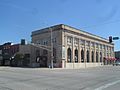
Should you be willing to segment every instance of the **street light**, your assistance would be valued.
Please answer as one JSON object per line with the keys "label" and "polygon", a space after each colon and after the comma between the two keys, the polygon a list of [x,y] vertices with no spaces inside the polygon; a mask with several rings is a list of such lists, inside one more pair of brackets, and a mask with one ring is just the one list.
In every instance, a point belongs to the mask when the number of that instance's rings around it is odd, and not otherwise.
{"label": "street light", "polygon": [[51,58],[50,65],[51,63],[50,67],[53,68],[54,67],[53,62],[53,41],[52,28],[50,26],[49,28],[51,36],[51,41],[50,39],[51,43],[51,46],[39,45],[41,44],[30,43],[30,45],[32,45],[36,47],[44,49],[48,51],[50,51],[51,55]]}
{"label": "street light", "polygon": [[52,28],[50,26],[51,36],[51,68],[53,68],[53,41],[52,32]]}

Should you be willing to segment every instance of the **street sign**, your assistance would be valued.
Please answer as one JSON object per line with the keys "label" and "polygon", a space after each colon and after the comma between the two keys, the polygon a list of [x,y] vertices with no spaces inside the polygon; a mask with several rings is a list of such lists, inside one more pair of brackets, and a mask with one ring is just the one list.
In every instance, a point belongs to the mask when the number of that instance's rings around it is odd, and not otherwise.
{"label": "street sign", "polygon": [[118,40],[120,38],[118,37],[113,37],[113,40]]}

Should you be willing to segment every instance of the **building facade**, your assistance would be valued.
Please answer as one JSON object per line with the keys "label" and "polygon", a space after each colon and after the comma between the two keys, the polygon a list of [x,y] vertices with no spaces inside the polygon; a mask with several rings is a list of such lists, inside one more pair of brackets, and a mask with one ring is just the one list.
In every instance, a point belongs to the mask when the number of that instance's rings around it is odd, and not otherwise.
{"label": "building facade", "polygon": [[[113,43],[109,43],[109,40],[106,39],[90,33],[80,30],[77,29],[69,26],[67,25],[62,24],[58,25],[43,29],[35,31],[33,31],[31,37],[32,35],[32,43],[40,45],[45,45],[43,46],[51,47],[51,44],[53,48],[52,51],[53,53],[53,57],[51,56],[51,52],[48,51],[50,50],[45,51],[49,53],[46,54],[47,60],[46,59],[47,65],[48,66],[51,62],[51,58],[53,58],[53,61],[54,67],[69,68],[80,68],[91,67],[100,66],[106,63],[113,62],[114,54],[114,45]],[[44,56],[44,49],[40,48],[42,49],[36,49],[36,56],[34,57],[40,56]],[[106,60],[106,58],[108,59],[109,57],[109,60]],[[51,41],[51,37],[52,35],[52,39]],[[52,41],[52,45],[51,43]]]}

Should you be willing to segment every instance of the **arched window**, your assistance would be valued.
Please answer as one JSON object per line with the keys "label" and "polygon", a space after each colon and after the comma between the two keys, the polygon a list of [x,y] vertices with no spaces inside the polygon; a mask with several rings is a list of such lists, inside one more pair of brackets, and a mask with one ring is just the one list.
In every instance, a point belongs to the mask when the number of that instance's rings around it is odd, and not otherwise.
{"label": "arched window", "polygon": [[79,50],[75,49],[75,62],[78,63],[78,51]]}
{"label": "arched window", "polygon": [[102,62],[102,53],[100,51],[100,62]]}
{"label": "arched window", "polygon": [[71,54],[71,50],[72,49],[68,48],[67,53],[67,57],[68,61],[67,59],[68,62],[72,62]]}
{"label": "arched window", "polygon": [[87,62],[89,62],[89,50],[87,50]]}
{"label": "arched window", "polygon": [[82,48],[81,53],[81,61],[83,64],[84,60],[84,50]]}
{"label": "arched window", "polygon": [[96,62],[98,62],[98,52],[96,52]]}
{"label": "arched window", "polygon": [[91,57],[93,63],[94,61],[94,52],[92,50],[92,54]]}

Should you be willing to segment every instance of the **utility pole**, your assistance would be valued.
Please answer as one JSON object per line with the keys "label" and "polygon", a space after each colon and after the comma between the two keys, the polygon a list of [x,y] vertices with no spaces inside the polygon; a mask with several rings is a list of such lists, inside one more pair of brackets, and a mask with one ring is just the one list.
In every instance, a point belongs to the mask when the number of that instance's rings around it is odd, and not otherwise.
{"label": "utility pole", "polygon": [[53,34],[52,36],[53,32],[52,34],[52,28],[50,26],[51,36],[51,68],[53,68]]}
{"label": "utility pole", "polygon": [[44,49],[48,51],[50,51],[51,55],[50,66],[50,68],[54,68],[53,61],[53,37],[52,33],[53,35],[52,31],[53,32],[51,27],[49,27],[50,32],[51,40],[50,39],[51,43],[50,42],[51,46],[47,46],[38,44],[31,43],[30,45],[32,45],[36,47]]}

